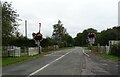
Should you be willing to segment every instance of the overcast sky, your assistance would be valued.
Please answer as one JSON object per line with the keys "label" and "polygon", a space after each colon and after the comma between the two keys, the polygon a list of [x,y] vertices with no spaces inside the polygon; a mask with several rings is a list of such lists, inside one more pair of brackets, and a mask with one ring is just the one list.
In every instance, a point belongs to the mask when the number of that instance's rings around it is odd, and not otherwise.
{"label": "overcast sky", "polygon": [[41,33],[45,36],[43,37],[51,36],[53,31],[53,25],[57,23],[58,20],[61,20],[63,24],[63,25],[67,30],[67,31],[71,36],[75,37],[77,33],[81,32],[85,29],[90,28],[98,29],[96,30],[100,31],[104,30],[108,28],[112,28],[113,26],[117,26],[118,24],[118,3],[120,0],[2,0],[5,1],[12,2],[12,4],[14,8],[20,16],[19,18],[23,20],[22,21],[18,23],[22,24],[19,26],[19,30],[24,36],[25,34],[24,25],[24,21],[27,20],[28,24],[28,37],[31,38],[32,38],[32,33],[34,32],[38,32],[38,23],[40,23],[42,24]]}

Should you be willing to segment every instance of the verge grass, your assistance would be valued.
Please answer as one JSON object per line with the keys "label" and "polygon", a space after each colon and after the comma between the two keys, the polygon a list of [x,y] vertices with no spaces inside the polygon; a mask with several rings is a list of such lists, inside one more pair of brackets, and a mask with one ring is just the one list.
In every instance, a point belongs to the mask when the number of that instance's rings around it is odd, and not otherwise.
{"label": "verge grass", "polygon": [[120,57],[115,56],[111,55],[107,54],[109,55],[105,54],[100,54],[100,56],[106,59],[109,59],[115,61],[120,61]]}
{"label": "verge grass", "polygon": [[93,47],[95,48],[92,48],[93,53],[97,55],[98,56],[102,57],[106,59],[109,59],[113,61],[120,61],[120,57],[118,56],[116,56],[104,53],[101,53],[97,51],[97,47]]}
{"label": "verge grass", "polygon": [[34,56],[29,56],[25,55],[20,57],[10,57],[2,58],[2,65],[3,67],[8,65],[22,62],[29,61],[34,59],[39,58],[47,54],[45,53],[41,53],[43,54],[39,54]]}

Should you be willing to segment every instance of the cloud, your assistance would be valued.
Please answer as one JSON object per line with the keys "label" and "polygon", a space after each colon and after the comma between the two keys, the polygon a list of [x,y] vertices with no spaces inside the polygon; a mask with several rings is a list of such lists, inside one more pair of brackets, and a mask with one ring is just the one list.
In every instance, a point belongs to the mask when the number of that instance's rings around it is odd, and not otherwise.
{"label": "cloud", "polygon": [[[120,0],[11,0],[13,3],[14,8],[18,10],[16,11],[20,14],[20,18],[23,20],[28,20],[28,35],[31,39],[32,38],[31,33],[33,32],[37,32],[38,30],[38,23],[41,22],[42,24],[42,31],[41,31],[45,37],[47,36],[51,36],[52,34],[53,29],[52,25],[56,24],[59,19],[61,20],[64,25],[65,28],[67,28],[68,33],[74,37],[75,37],[78,32],[82,32],[83,30],[91,27],[96,29],[99,31],[118,25],[118,1]],[[21,33],[24,33],[24,21],[22,21],[21,24],[20,29]],[[9,0],[8,0],[6,1],[11,1]]]}

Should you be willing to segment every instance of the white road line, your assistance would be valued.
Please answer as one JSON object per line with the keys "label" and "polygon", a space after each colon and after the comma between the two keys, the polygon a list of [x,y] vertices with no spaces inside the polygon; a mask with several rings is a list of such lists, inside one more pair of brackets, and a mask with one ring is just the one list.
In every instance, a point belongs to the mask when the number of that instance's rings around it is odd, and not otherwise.
{"label": "white road line", "polygon": [[47,56],[63,56],[61,55],[44,55]]}
{"label": "white road line", "polygon": [[64,55],[63,55],[60,57],[49,63],[39,69],[28,75],[28,77],[34,75],[47,67],[51,64],[59,60],[71,52],[73,51],[71,51],[69,52]]}
{"label": "white road line", "polygon": [[90,57],[87,53],[86,54],[83,48],[83,54],[87,56],[88,57]]}
{"label": "white road line", "polygon": [[50,56],[56,53],[61,52],[62,51],[55,51],[57,52],[53,52],[49,54],[45,55],[46,56]]}
{"label": "white road line", "polygon": [[30,74],[29,75],[29,76],[33,75],[42,70],[48,66],[50,65],[48,64],[47,64],[41,68]]}

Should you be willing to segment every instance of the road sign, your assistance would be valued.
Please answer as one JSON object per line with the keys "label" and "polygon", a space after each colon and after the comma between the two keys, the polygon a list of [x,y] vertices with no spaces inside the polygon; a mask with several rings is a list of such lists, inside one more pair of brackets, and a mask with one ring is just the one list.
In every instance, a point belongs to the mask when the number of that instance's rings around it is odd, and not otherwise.
{"label": "road sign", "polygon": [[34,39],[38,41],[42,40],[42,34],[38,32],[34,37]]}
{"label": "road sign", "polygon": [[91,46],[93,46],[91,45],[95,43],[95,36],[96,38],[95,33],[91,33],[93,32],[89,33],[88,34],[88,41]]}

